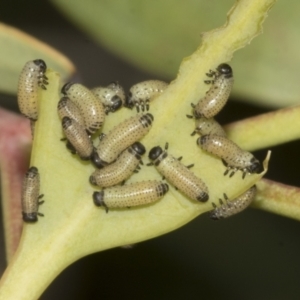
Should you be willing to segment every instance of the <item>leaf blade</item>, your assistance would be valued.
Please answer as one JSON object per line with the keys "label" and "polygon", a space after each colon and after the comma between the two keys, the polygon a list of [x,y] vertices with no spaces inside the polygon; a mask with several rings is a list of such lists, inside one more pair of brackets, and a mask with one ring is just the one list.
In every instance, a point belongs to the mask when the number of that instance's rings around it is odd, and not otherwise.
{"label": "leaf blade", "polygon": [[24,65],[24,62],[40,58],[47,62],[48,66],[55,69],[61,73],[63,79],[66,80],[72,76],[75,72],[75,68],[69,59],[54,49],[44,43],[25,33],[15,28],[0,22],[0,46],[1,50],[0,63],[0,91],[11,94],[16,94],[17,90],[19,74]]}

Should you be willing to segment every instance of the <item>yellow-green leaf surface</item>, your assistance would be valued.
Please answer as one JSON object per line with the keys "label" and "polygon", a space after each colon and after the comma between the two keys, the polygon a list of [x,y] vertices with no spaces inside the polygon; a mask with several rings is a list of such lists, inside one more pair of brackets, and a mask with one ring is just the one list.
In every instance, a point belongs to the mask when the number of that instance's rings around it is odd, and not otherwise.
{"label": "yellow-green leaf surface", "polygon": [[2,23],[0,23],[0,79],[0,92],[11,93],[16,93],[18,84],[18,80],[20,72],[24,66],[25,62],[39,58],[47,62],[47,64],[59,72],[64,80],[66,80],[74,74],[75,68],[68,58],[54,49],[44,43],[25,33],[15,28]]}
{"label": "yellow-green leaf surface", "polygon": [[[68,0],[51,0],[61,11],[96,40],[121,57],[141,68],[167,78],[174,78],[181,60],[195,49],[199,43],[201,37],[199,33],[223,24],[225,14],[234,1],[231,0],[213,1],[209,0],[165,1],[118,0],[112,1],[102,0],[96,1],[90,0],[84,1],[74,0],[70,6]],[[299,102],[300,87],[298,83],[300,59],[298,53],[300,45],[300,38],[299,34],[300,20],[299,16],[300,4],[299,0],[290,0],[289,2],[279,1],[273,10],[264,27],[264,36],[257,37],[250,47],[237,54],[232,62],[235,74],[235,85],[232,94],[244,101],[252,101],[260,105],[286,106]]]}
{"label": "yellow-green leaf surface", "polygon": [[[84,162],[71,154],[60,140],[63,135],[56,109],[60,94],[61,83],[57,73],[48,70],[49,85],[46,91],[40,91],[39,112],[39,119],[36,123],[32,152],[31,165],[39,168],[41,179],[41,191],[44,195],[45,202],[39,209],[46,217],[40,217],[36,224],[25,224],[19,248],[0,283],[0,299],[36,299],[59,273],[72,262],[88,254],[113,247],[134,243],[158,236],[180,227],[199,215],[212,209],[212,201],[216,202],[225,192],[231,199],[242,193],[258,181],[266,171],[268,158],[264,164],[265,170],[262,174],[247,175],[244,180],[240,171],[231,178],[223,175],[225,168],[219,159],[199,149],[196,144],[196,137],[189,136],[194,128],[194,121],[185,116],[191,112],[190,103],[198,100],[200,95],[204,95],[207,89],[204,81],[207,71],[222,62],[230,60],[233,52],[246,44],[261,31],[261,25],[274,1],[268,0],[240,0],[230,12],[229,20],[226,26],[204,35],[203,43],[197,51],[183,61],[178,76],[161,96],[151,103],[151,112],[155,118],[150,132],[142,141],[148,151],[155,146],[169,143],[169,152],[176,157],[183,156],[182,162],[187,165],[194,163],[193,172],[204,180],[208,187],[210,200],[206,203],[201,203],[190,200],[172,187],[164,198],[156,203],[129,209],[111,209],[107,214],[103,208],[95,207],[92,200],[92,194],[95,188],[90,185],[88,179],[94,168],[89,162]],[[135,111],[124,109],[108,116],[103,129],[105,133],[121,120],[134,115]],[[162,178],[152,166],[144,166],[141,171],[130,178],[129,182]],[[149,162],[145,156],[144,163]]]}

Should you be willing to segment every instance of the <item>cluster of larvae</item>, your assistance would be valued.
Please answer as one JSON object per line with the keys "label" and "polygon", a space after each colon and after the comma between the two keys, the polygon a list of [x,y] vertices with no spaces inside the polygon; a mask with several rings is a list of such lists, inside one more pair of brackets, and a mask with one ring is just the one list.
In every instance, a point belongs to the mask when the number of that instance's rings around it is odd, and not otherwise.
{"label": "cluster of larvae", "polygon": [[[101,87],[91,90],[78,83],[68,83],[61,88],[64,96],[58,103],[58,113],[62,121],[62,127],[67,140],[68,147],[73,153],[77,153],[81,159],[90,160],[97,169],[91,175],[89,180],[91,184],[99,186],[102,190],[93,192],[93,201],[96,206],[103,206],[108,213],[108,208],[119,208],[143,205],[157,201],[165,195],[169,189],[168,185],[161,181],[153,180],[123,184],[133,173],[138,171],[142,156],[146,151],[144,145],[139,142],[151,129],[154,118],[151,113],[139,113],[139,109],[143,111],[149,107],[148,100],[150,94],[152,98],[163,91],[167,84],[160,82],[159,89],[156,84],[159,81],[147,81],[131,88],[130,95],[126,97],[123,89],[118,83],[113,83],[106,87]],[[136,105],[138,111],[136,115],[122,121],[107,133],[99,135],[100,141],[96,147],[90,137],[103,126],[106,116],[123,106],[131,108]]]}
{"label": "cluster of larvae", "polygon": [[[140,181],[129,184],[123,184],[133,173],[138,171],[142,162],[141,158],[146,152],[144,145],[139,142],[151,129],[154,118],[152,114],[147,112],[150,107],[150,102],[166,89],[167,83],[156,80],[150,80],[133,85],[126,96],[123,88],[116,82],[112,83],[105,87],[98,87],[91,90],[80,84],[71,82],[64,85],[61,91],[63,95],[58,104],[57,109],[61,121],[67,148],[82,159],[91,161],[96,169],[89,178],[90,184],[100,186],[102,191],[95,191],[92,196],[95,205],[104,207],[107,213],[110,208],[119,208],[143,205],[154,202],[162,198],[169,190],[168,184],[157,180]],[[232,70],[228,64],[222,64],[214,71],[210,71],[207,75],[213,79],[207,82],[212,86],[204,97],[200,99],[197,105],[193,105],[193,116],[188,116],[196,119],[196,128],[192,135],[198,133],[202,136],[197,140],[197,144],[205,150],[221,158],[226,166],[225,176],[231,170],[230,177],[238,170],[243,170],[243,179],[247,173],[258,173],[261,169],[261,164],[249,153],[242,150],[227,138],[222,128],[213,118],[227,102],[233,82]],[[150,162],[165,179],[177,189],[191,199],[201,203],[209,200],[209,192],[205,183],[190,170],[193,165],[185,166],[176,158],[168,153],[168,144],[166,143],[164,151],[160,146],[153,147],[149,152]],[[40,88],[45,89],[48,82],[45,74],[47,67],[42,59],[27,62],[20,75],[18,93],[18,101],[20,110],[23,115],[30,119],[33,128],[35,122],[38,118],[38,92]],[[37,222],[37,215],[42,216],[38,211],[39,205],[44,201],[40,201],[39,188],[40,177],[37,167],[32,166],[27,172],[23,183],[22,198],[23,218],[24,222]],[[211,214],[212,219],[220,219],[234,214],[242,210],[250,204],[255,195],[255,186],[248,191],[234,200],[229,201],[224,193],[225,203],[220,199],[220,208],[213,203],[214,209]],[[107,116],[122,107],[136,108],[137,114],[120,122],[106,134],[100,133],[98,146],[93,144],[92,135],[99,131],[103,125]]]}
{"label": "cluster of larvae", "polygon": [[[226,168],[224,175],[228,174],[231,178],[238,170],[242,171],[242,178],[244,179],[247,173],[259,173],[263,171],[261,163],[249,152],[243,150],[236,144],[227,138],[226,133],[222,126],[213,118],[220,112],[227,102],[234,82],[232,68],[227,64],[224,63],[219,65],[215,71],[211,70],[206,74],[210,79],[204,82],[211,85],[205,96],[196,105],[192,103],[193,114],[186,117],[195,119],[195,129],[190,135],[200,134],[200,136],[197,140],[197,145],[204,150],[213,155],[219,157],[222,161]],[[220,207],[213,203],[214,210],[210,213],[210,217],[215,220],[228,217],[241,211],[251,204],[256,194],[256,186],[253,186],[239,197],[229,202],[228,197],[224,194],[225,203],[220,199]]]}

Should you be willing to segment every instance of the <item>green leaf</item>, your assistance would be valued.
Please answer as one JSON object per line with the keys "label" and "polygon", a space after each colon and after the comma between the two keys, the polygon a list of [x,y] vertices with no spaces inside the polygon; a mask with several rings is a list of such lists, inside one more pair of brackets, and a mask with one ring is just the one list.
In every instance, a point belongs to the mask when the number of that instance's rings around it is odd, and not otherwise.
{"label": "green leaf", "polygon": [[68,58],[44,43],[13,27],[0,23],[0,47],[1,51],[0,62],[0,91],[7,93],[16,94],[19,75],[23,67],[25,62],[35,59],[42,59],[47,62],[48,66],[58,71],[64,80],[66,80],[74,74],[75,68]]}

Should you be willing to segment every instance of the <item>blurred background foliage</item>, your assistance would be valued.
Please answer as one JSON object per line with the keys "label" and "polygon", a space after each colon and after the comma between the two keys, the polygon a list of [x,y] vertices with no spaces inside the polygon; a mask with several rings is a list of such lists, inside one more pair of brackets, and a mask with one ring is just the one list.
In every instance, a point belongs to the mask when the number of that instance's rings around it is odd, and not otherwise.
{"label": "blurred background foliage", "polygon": [[[63,13],[86,33],[115,54],[136,66],[151,73],[170,79],[175,77],[180,63],[184,57],[188,56],[199,46],[201,39],[201,33],[223,25],[226,21],[225,16],[235,1],[229,0],[218,1],[214,0],[188,0],[184,1],[164,0],[143,1],[137,0],[103,0],[99,1],[91,0],[73,0],[71,5],[69,0],[51,0]],[[284,1],[279,1],[271,10],[271,16],[264,25],[264,36],[260,35],[251,43],[251,47],[247,47],[235,55],[232,62],[236,79],[234,90],[234,95],[239,96],[245,101],[250,101],[261,105],[284,106],[299,103],[300,87],[298,81],[298,65],[300,61],[298,50],[300,42],[299,31],[300,21],[299,17],[300,1],[291,1],[288,6]]]}
{"label": "blurred background foliage", "polygon": [[[299,260],[300,242],[299,238],[300,224],[296,221],[249,208],[246,212],[222,222],[213,222],[203,215],[177,231],[140,244],[130,250],[114,249],[86,257],[72,265],[59,276],[43,295],[42,299],[62,298],[67,299],[114,299],[122,298],[143,299],[270,299],[299,299],[299,279],[300,265]],[[78,72],[73,79],[81,81],[88,86],[105,85],[116,79],[127,89],[136,82],[152,78],[172,80],[182,59],[192,53],[199,44],[202,32],[224,24],[226,13],[235,1],[226,0],[220,1],[212,0],[162,1],[128,0],[46,1],[30,0],[26,1],[4,0],[0,2],[0,21],[25,31],[62,52],[76,65]],[[299,1],[279,1],[271,11],[264,27],[264,34],[255,39],[248,47],[237,52],[232,61],[236,81],[232,98],[217,119],[223,124],[270,110],[267,106],[285,106],[298,102],[299,97],[297,44],[299,40]],[[298,156],[300,143],[296,141],[272,149],[272,158],[267,178],[299,186],[298,170],[300,165]],[[0,100],[3,107],[18,111],[15,96],[2,94]],[[1,269],[5,268],[5,258],[2,252]],[[260,158],[264,158],[265,150],[255,154]],[[68,23],[66,16],[73,21]],[[0,49],[0,56],[5,55]],[[3,235],[0,241],[3,245]]]}

